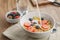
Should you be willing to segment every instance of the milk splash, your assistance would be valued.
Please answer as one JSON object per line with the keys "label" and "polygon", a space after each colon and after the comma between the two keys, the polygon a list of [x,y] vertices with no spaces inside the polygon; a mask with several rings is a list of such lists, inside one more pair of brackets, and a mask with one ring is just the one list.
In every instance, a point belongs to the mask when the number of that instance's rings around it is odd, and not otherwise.
{"label": "milk splash", "polygon": [[41,19],[41,13],[39,9],[38,2],[38,0],[35,0],[37,8],[38,14],[39,12],[40,24],[40,28],[42,26]]}

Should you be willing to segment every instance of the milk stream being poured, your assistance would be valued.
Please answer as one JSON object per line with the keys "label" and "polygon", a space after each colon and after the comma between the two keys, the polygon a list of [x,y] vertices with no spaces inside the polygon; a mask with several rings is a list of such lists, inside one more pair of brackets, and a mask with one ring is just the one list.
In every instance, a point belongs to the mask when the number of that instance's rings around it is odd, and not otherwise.
{"label": "milk stream being poured", "polygon": [[39,9],[38,2],[38,0],[35,0],[37,9],[38,14],[39,12],[40,24],[40,28],[42,26],[41,21],[41,13]]}

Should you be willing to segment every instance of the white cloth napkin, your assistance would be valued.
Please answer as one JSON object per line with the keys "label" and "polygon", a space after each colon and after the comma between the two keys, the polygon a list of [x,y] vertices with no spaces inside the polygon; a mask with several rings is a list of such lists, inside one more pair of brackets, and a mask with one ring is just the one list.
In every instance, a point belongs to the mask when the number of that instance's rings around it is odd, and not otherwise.
{"label": "white cloth napkin", "polygon": [[[38,39],[31,38],[27,36],[27,35],[21,28],[19,24],[20,23],[16,24],[7,29],[4,33],[3,31],[3,35],[4,35],[13,40],[48,40],[48,38]],[[57,27],[57,31],[54,33],[50,35],[49,40],[60,40],[60,27]]]}

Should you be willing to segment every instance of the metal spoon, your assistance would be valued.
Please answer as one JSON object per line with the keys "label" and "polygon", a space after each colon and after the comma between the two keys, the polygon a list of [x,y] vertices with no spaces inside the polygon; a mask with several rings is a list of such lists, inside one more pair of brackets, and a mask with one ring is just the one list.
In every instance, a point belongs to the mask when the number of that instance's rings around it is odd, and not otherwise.
{"label": "metal spoon", "polygon": [[53,5],[58,6],[60,6],[60,2],[59,2],[56,0],[48,0],[48,1],[53,3]]}

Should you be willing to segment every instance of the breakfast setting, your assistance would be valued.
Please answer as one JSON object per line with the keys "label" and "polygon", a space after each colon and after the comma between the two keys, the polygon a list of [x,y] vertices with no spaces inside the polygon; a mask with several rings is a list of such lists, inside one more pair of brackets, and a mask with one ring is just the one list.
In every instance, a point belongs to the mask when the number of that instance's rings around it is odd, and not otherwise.
{"label": "breakfast setting", "polygon": [[60,40],[60,0],[0,0],[0,40]]}

